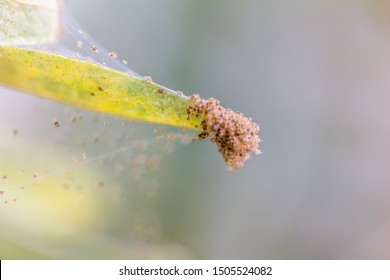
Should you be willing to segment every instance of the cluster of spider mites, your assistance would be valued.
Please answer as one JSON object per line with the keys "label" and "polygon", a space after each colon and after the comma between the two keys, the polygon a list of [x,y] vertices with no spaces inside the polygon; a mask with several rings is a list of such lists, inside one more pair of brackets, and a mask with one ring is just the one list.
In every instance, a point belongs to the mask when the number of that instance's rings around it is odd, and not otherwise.
{"label": "cluster of spider mites", "polygon": [[260,139],[258,135],[259,131],[259,126],[251,121],[251,119],[246,117],[241,112],[235,112],[230,109],[227,109],[219,105],[219,101],[212,98],[206,100],[199,97],[196,93],[190,97],[190,105],[187,109],[187,116],[190,117],[194,116],[201,120],[201,130],[198,135],[200,139],[204,139],[208,138],[217,145],[219,151],[222,155],[227,165],[230,170],[242,167],[244,162],[249,158],[252,152],[260,154],[259,145]]}

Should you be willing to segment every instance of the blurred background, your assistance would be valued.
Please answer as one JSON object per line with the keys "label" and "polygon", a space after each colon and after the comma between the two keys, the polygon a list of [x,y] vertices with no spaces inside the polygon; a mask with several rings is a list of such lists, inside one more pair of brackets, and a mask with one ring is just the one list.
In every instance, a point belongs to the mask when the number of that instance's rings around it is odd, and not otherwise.
{"label": "blurred background", "polygon": [[[87,186],[81,194],[59,188],[53,192],[35,190],[33,185],[24,191],[16,203],[4,203],[0,207],[0,258],[130,259],[134,258],[181,259],[390,259],[390,78],[390,4],[386,1],[298,0],[294,1],[220,0],[199,1],[193,0],[118,0],[114,1],[68,0],[66,6],[87,32],[109,51],[116,51],[138,74],[151,76],[155,82],[189,95],[197,91],[205,98],[212,97],[221,100],[222,105],[244,113],[260,124],[263,154],[251,158],[242,169],[229,173],[215,147],[207,140],[186,145],[176,144],[172,153],[155,152],[161,159],[158,170],[140,180],[124,181],[116,189],[95,178],[98,187]],[[66,106],[1,88],[1,153],[3,168],[8,168],[13,161],[19,171],[30,162],[18,151],[24,131],[29,131],[26,147],[30,147],[29,159],[45,154],[45,145],[33,146],[49,135],[67,146],[67,155],[80,153],[79,133],[93,137],[89,112],[83,112],[85,121],[60,133],[52,128],[52,118],[66,118]],[[161,148],[148,133],[161,128],[150,124],[129,123],[127,129],[148,142],[150,149]],[[105,182],[112,182],[111,175],[94,170],[94,164],[85,164],[79,178],[101,176]],[[114,132],[120,131],[120,121],[110,120]],[[12,132],[16,126],[20,131],[17,142]],[[61,152],[51,152],[51,157],[60,157]],[[11,175],[0,184],[9,185]],[[34,165],[38,172],[46,167]]]}

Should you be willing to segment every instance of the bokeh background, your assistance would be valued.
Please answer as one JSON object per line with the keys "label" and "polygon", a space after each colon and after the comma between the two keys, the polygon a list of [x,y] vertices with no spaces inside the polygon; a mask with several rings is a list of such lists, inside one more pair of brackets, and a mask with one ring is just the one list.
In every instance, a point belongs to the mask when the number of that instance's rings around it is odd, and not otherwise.
{"label": "bokeh background", "polygon": [[[0,206],[0,257],[5,258],[88,258],[105,259],[109,258],[260,259],[387,259],[390,255],[390,8],[388,1],[370,0],[347,1],[325,0],[268,1],[252,0],[164,0],[118,0],[114,1],[68,0],[67,7],[85,30],[109,51],[114,50],[129,63],[129,67],[141,74],[152,76],[154,81],[187,94],[198,92],[204,97],[216,97],[224,106],[242,112],[261,125],[262,156],[253,156],[241,170],[228,172],[215,147],[207,141],[175,146],[175,152],[164,155],[153,181],[130,184],[116,191],[92,187],[80,194],[59,190],[55,193],[41,192],[32,187],[25,191],[17,203]],[[52,120],[59,105],[2,88],[3,98],[18,98],[14,110],[2,110],[3,142],[10,143],[13,136],[4,136],[16,125],[32,128],[32,137],[52,131],[52,127],[39,126],[22,116],[27,110],[36,115],[35,106],[45,106],[47,114],[40,117]],[[61,137],[70,143],[90,122],[86,121],[79,130],[74,129]],[[135,124],[146,135],[157,126],[145,124]],[[138,194],[141,183],[159,187],[149,187],[148,195]],[[28,161],[21,155],[20,162]],[[10,120],[6,124],[4,114]]]}

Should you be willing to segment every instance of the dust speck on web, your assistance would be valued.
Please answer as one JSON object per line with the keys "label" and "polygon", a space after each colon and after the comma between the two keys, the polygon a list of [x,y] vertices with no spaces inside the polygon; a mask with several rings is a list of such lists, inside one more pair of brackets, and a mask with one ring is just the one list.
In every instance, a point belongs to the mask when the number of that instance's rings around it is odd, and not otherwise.
{"label": "dust speck on web", "polygon": [[[178,145],[189,143],[195,136],[180,129],[139,122],[130,121],[96,113],[72,108],[52,101],[0,88],[0,205],[5,211],[0,211],[0,223],[5,230],[15,228],[19,234],[21,228],[32,227],[20,234],[29,242],[32,233],[35,241],[37,229],[46,235],[41,239],[46,241],[49,232],[52,241],[57,235],[61,241],[63,236],[79,232],[84,241],[84,231],[90,236],[101,236],[97,243],[93,238],[93,245],[106,253],[115,247],[127,252],[126,258],[145,258],[160,256],[171,258],[189,258],[185,248],[177,245],[166,245],[160,212],[155,207],[156,198],[164,187],[161,183],[167,165],[166,160]],[[114,52],[106,51],[65,15],[64,37],[58,46],[37,46],[39,50],[95,63],[142,79],[144,78],[129,68],[127,61]],[[125,246],[111,246],[113,228],[118,240],[124,240],[120,244]],[[96,91],[88,94],[107,94],[103,83]],[[70,257],[66,254],[56,253],[47,257],[58,258]],[[163,97],[167,90],[162,88],[156,92]],[[125,250],[121,248],[129,247],[143,250]],[[50,251],[65,252],[60,246],[56,250]]]}
{"label": "dust speck on web", "polygon": [[[44,100],[26,95],[11,92],[1,96],[8,101],[2,104],[17,104],[22,97],[30,109],[14,107],[7,110],[1,110],[0,130],[9,133],[4,133],[5,137],[0,139],[0,148],[2,156],[0,163],[0,170],[2,174],[0,178],[1,201],[9,204],[16,201],[20,202],[31,193],[42,193],[51,188],[56,188],[79,195],[91,190],[105,192],[106,197],[110,199],[110,192],[115,193],[112,197],[126,198],[126,193],[135,191],[145,197],[152,197],[156,195],[158,188],[158,178],[165,159],[178,145],[189,142],[195,135],[184,132],[179,129],[141,122],[131,121],[87,111],[71,108],[48,100]],[[12,127],[18,127],[18,131],[24,131],[15,138]],[[23,118],[15,118],[14,115],[23,115]]]}

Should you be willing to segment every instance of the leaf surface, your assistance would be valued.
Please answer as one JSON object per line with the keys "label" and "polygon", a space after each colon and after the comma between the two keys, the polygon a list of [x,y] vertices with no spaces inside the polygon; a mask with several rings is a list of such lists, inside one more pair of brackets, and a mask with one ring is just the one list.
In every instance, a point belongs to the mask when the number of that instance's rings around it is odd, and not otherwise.
{"label": "leaf surface", "polygon": [[136,77],[95,64],[35,50],[4,46],[0,46],[0,82],[14,88],[78,107],[112,114],[127,118],[136,119],[152,122],[190,128],[200,125],[199,120],[193,116],[189,121],[186,117],[186,111],[191,101],[183,97],[172,93],[164,88]]}

